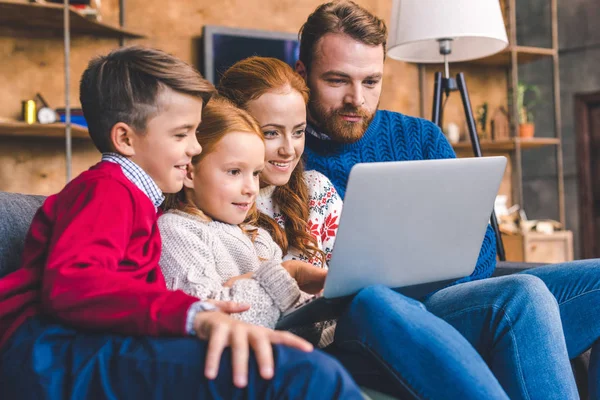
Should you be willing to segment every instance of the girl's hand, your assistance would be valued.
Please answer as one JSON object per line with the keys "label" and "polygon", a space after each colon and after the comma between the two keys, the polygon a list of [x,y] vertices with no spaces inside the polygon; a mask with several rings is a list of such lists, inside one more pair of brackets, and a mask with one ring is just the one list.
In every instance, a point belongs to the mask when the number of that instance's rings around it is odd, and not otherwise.
{"label": "girl's hand", "polygon": [[253,275],[253,272],[249,272],[242,275],[230,278],[230,279],[223,284],[224,287],[232,287],[234,283],[238,280],[245,279],[251,279]]}
{"label": "girl's hand", "polygon": [[248,304],[235,302],[233,301],[226,301],[209,299],[203,301],[210,303],[214,305],[221,311],[228,314],[239,313],[246,311],[252,307]]}
{"label": "girl's hand", "polygon": [[296,281],[300,289],[305,292],[311,294],[317,294],[323,289],[327,272],[326,270],[305,262],[296,260],[283,261],[282,265]]}

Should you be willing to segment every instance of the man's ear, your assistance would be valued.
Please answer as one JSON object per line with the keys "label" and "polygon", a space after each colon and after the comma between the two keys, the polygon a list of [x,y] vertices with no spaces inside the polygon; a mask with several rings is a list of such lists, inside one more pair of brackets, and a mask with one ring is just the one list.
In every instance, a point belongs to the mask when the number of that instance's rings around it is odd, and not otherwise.
{"label": "man's ear", "polygon": [[306,67],[302,61],[298,60],[295,65],[295,69],[298,74],[306,81],[307,79],[307,71]]}
{"label": "man's ear", "polygon": [[186,174],[184,178],[183,185],[185,187],[190,189],[194,189],[194,184],[193,180],[194,178],[194,173],[192,164],[188,164]]}
{"label": "man's ear", "polygon": [[136,135],[133,129],[127,124],[123,122],[117,122],[111,129],[110,136],[110,140],[113,147],[116,152],[124,156],[131,157],[135,155],[135,151],[134,147],[136,138]]}

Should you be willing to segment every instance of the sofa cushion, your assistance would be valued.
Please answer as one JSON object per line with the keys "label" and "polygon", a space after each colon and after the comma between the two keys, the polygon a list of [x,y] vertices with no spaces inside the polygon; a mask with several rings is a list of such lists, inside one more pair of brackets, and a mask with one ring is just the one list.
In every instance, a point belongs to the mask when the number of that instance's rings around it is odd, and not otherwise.
{"label": "sofa cushion", "polygon": [[19,267],[25,238],[35,213],[45,199],[45,196],[26,195],[22,194],[4,192],[0,192],[0,278],[15,270]]}

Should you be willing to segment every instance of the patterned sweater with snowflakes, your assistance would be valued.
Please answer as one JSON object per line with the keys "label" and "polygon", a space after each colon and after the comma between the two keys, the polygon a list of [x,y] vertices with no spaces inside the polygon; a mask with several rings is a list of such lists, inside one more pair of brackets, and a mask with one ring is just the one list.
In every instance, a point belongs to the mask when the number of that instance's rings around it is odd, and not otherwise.
{"label": "patterned sweater with snowflakes", "polygon": [[[316,239],[320,249],[325,253],[326,262],[330,261],[343,203],[329,178],[317,171],[304,171],[304,177],[308,190],[310,211],[308,217],[308,232]],[[258,210],[272,218],[284,229],[286,221],[278,206],[273,203],[273,194],[276,186],[268,186],[261,189],[256,200]],[[333,341],[335,333],[336,321],[332,320],[318,323],[306,328],[307,332],[322,332],[317,346],[323,348],[329,346]],[[308,257],[297,249],[291,247],[283,258],[285,260],[298,260],[305,261],[322,268],[327,268],[327,265],[322,265],[320,257]],[[301,336],[309,337],[305,333]]]}
{"label": "patterned sweater with snowflakes", "polygon": [[[304,176],[309,192],[309,217],[307,227],[312,236],[316,238],[319,248],[325,252],[327,262],[330,261],[343,203],[334,186],[326,176],[316,171],[305,171]],[[256,201],[257,207],[261,212],[275,219],[281,227],[285,228],[285,218],[281,213],[278,206],[274,204],[272,196],[276,186],[269,186],[261,189]],[[291,247],[288,252],[282,259],[287,260],[292,259],[306,261],[316,266],[327,268],[327,265],[323,266],[319,257],[310,257]]]}

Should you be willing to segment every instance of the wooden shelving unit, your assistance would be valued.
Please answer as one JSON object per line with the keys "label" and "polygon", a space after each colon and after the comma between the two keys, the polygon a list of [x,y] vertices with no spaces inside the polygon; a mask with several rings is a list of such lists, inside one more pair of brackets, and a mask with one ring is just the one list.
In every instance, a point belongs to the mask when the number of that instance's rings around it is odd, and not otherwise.
{"label": "wooden shelving unit", "polygon": [[[42,3],[32,3],[25,0],[0,0],[0,35],[7,35],[20,34],[27,37],[45,37],[56,38],[62,36],[64,42],[65,110],[70,110],[70,61],[71,37],[79,35],[90,35],[95,37],[119,39],[119,45],[124,45],[124,38],[143,38],[143,35],[124,29],[124,20],[125,0],[119,0],[119,27],[101,23],[85,17],[74,8],[69,6],[66,0],[62,4]],[[78,125],[58,123],[45,125],[41,124],[34,124],[30,125],[22,122],[0,121],[0,138],[55,139],[65,139],[65,153],[66,177],[67,183],[72,177],[71,171],[72,157],[72,141],[90,140],[86,129]]]}
{"label": "wooden shelving unit", "polygon": [[[29,124],[22,122],[14,121],[16,122],[0,122],[0,137],[22,137],[44,139],[48,138],[53,139],[60,139],[64,140],[66,126],[64,123],[42,124],[37,123],[33,124]],[[87,129],[75,124],[71,124],[71,130],[72,138],[78,140],[91,140]]]}
{"label": "wooden shelving unit", "polygon": [[[550,8],[551,28],[551,39],[552,47],[548,49],[518,46],[517,41],[517,31],[516,0],[504,0],[500,2],[504,5],[504,14],[507,18],[507,29],[510,45],[508,49],[510,57],[510,63],[508,67],[508,86],[510,99],[509,106],[511,136],[516,137],[518,130],[518,123],[517,88],[519,81],[519,65],[528,59],[534,60],[547,57],[552,61],[553,78],[552,82],[553,96],[554,126],[554,139],[558,142],[555,148],[557,180],[558,209],[559,219],[562,224],[566,225],[564,182],[564,176],[561,123],[560,85],[558,43],[558,0],[547,0]],[[511,158],[515,177],[513,185],[513,196],[522,207],[524,204],[522,175],[522,147],[517,145]],[[524,53],[528,53],[527,57],[523,58]]]}
{"label": "wooden shelving unit", "polygon": [[[560,222],[565,224],[565,210],[561,123],[560,90],[558,59],[558,43],[557,0],[547,0],[551,11],[551,22],[552,48],[522,46],[517,43],[516,14],[516,0],[500,0],[510,45],[504,50],[486,58],[452,64],[453,70],[460,71],[462,66],[479,66],[478,71],[484,71],[486,67],[505,70],[507,78],[508,106],[508,112],[510,123],[510,139],[498,141],[485,140],[480,142],[483,154],[503,155],[509,156],[511,164],[510,190],[513,202],[526,208],[523,196],[522,152],[544,146],[551,146],[555,148],[557,171],[557,189]],[[517,89],[519,81],[518,66],[543,59],[547,59],[553,63],[553,81],[554,131],[551,137],[537,137],[530,139],[523,139],[518,136],[518,128]],[[430,116],[429,105],[425,104],[426,78],[428,69],[440,71],[444,64],[419,65],[422,116]],[[471,142],[461,142],[452,146],[460,156],[472,156]]]}
{"label": "wooden shelving unit", "polygon": [[[62,33],[63,27],[63,6],[58,4],[46,4],[30,3],[14,0],[0,0],[0,26],[21,30],[32,30],[58,33]],[[70,17],[70,30],[72,34],[82,34],[93,35],[98,37],[115,38],[125,37],[128,38],[143,38],[143,35],[120,28],[90,20],[72,8],[69,13]]]}

